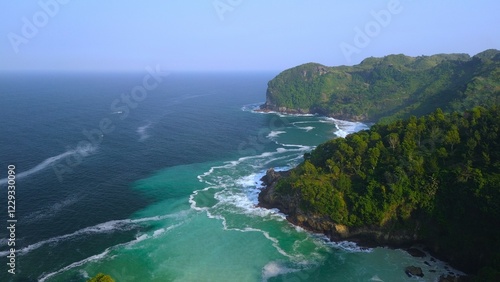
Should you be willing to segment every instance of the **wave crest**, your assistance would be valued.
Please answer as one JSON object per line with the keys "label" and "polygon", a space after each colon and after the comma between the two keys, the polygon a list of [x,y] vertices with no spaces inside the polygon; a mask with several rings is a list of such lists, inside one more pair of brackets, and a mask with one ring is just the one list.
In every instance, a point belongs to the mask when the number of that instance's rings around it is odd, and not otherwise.
{"label": "wave crest", "polygon": [[[90,155],[96,151],[98,148],[89,144],[86,146],[79,146],[75,149],[69,150],[56,156],[50,157],[46,159],[34,167],[26,171],[21,172],[16,174],[16,179],[18,179],[26,177],[41,171],[45,169],[60,160],[71,156],[78,155],[81,157],[85,157]],[[7,184],[8,180],[7,178],[2,178],[4,179],[0,179],[0,185],[4,185]]]}

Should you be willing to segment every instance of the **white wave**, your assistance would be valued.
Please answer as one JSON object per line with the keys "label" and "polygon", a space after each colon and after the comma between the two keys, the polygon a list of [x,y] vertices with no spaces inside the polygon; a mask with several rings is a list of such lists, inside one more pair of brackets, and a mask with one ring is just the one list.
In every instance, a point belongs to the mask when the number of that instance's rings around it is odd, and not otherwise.
{"label": "white wave", "polygon": [[[113,220],[88,227],[78,230],[72,233],[54,237],[29,245],[22,249],[17,250],[18,255],[24,255],[37,249],[45,245],[54,243],[58,243],[62,241],[70,239],[83,235],[107,233],[118,231],[127,231],[136,228],[138,223],[148,222],[153,221],[159,221],[170,218],[174,218],[185,217],[189,211],[182,211],[174,214],[170,214],[161,216],[157,216],[145,218],[133,219]],[[0,253],[0,257],[8,254],[7,250]]]}
{"label": "white wave", "polygon": [[141,234],[143,235],[138,236],[135,241],[138,242],[144,241],[145,240],[149,238],[150,237],[146,234]]}
{"label": "white wave", "polygon": [[38,211],[30,213],[29,215],[23,218],[23,223],[26,223],[25,224],[30,222],[37,221],[50,217],[60,212],[64,209],[68,207],[81,200],[81,197],[79,197],[75,195],[76,196],[71,196],[58,203],[45,207]]}
{"label": "white wave", "polygon": [[334,133],[336,135],[340,137],[344,138],[348,135],[359,131],[369,129],[369,126],[363,123],[359,122],[355,122],[340,120],[332,118],[326,118],[324,119],[328,122],[332,122],[335,124],[337,129]]}
{"label": "white wave", "polygon": [[143,141],[149,138],[150,136],[147,132],[147,131],[151,126],[152,125],[151,122],[146,123],[148,124],[138,127],[136,131],[139,135],[139,141]]}
{"label": "white wave", "polygon": [[[281,159],[291,158],[287,155],[274,158],[272,156],[294,152],[298,152],[310,147],[302,146],[295,146],[294,149],[277,148],[275,152],[266,152],[259,155],[244,157],[240,158],[236,161],[228,161],[225,165],[212,167],[206,172],[198,176],[199,181],[211,185],[201,190],[194,191],[189,198],[189,202],[192,209],[199,211],[204,211],[208,212],[209,208],[198,206],[196,199],[206,193],[203,193],[211,189],[220,190],[214,194],[210,194],[209,198],[217,200],[215,206],[219,206],[223,205],[230,209],[239,213],[255,216],[266,216],[272,214],[276,214],[277,210],[271,210],[258,207],[258,196],[262,187],[262,183],[260,180],[265,174],[266,169],[261,169],[271,162]],[[217,169],[225,171],[244,163],[246,165],[250,164],[251,170],[259,168],[259,172],[244,176],[240,176],[237,178],[226,173],[222,176],[213,175]],[[255,162],[259,162],[259,166],[251,165]],[[282,170],[286,170],[291,167],[283,167]],[[278,215],[280,219],[283,217]],[[280,168],[275,169],[280,171]]]}
{"label": "white wave", "polygon": [[245,158],[249,158],[250,157],[245,157],[243,158],[238,159],[240,160],[228,162],[224,165],[220,166],[216,166],[212,167],[206,172],[202,174],[197,176],[199,182],[204,182],[210,185],[215,185],[215,183],[210,182],[204,179],[206,178],[212,174],[213,174],[215,170],[219,169],[223,169],[233,167],[237,165],[241,162],[244,161]]}
{"label": "white wave", "polygon": [[228,208],[234,212],[236,211],[241,214],[245,214],[251,216],[258,216],[262,217],[272,215],[273,211],[268,209],[262,208],[257,206],[258,202],[258,195],[260,190],[256,189],[252,189],[244,192],[237,193],[233,191],[224,190],[217,193],[214,196],[218,201],[217,207],[223,205],[228,206],[223,210],[227,210]]}
{"label": "white wave", "polygon": [[157,237],[166,232],[166,229],[162,228],[158,230],[156,230],[154,231],[153,236],[153,237]]}
{"label": "white wave", "polygon": [[324,235],[324,239],[327,245],[329,245],[335,248],[343,250],[347,252],[361,252],[368,253],[373,251],[373,249],[369,248],[359,247],[356,243],[347,241],[333,242],[329,240],[330,239],[325,236]]}
{"label": "white wave", "polygon": [[252,187],[256,186],[258,187],[262,187],[262,183],[260,179],[265,175],[265,171],[259,171],[261,172],[251,174],[240,178],[235,181],[235,183],[244,187]]}
{"label": "white wave", "polygon": [[280,117],[307,117],[318,116],[315,114],[297,114],[285,113],[273,111],[257,111],[260,109],[260,105],[265,104],[263,103],[259,104],[258,105],[258,106],[251,108],[252,105],[255,105],[253,104],[244,106],[242,108],[243,111],[251,111],[252,113],[263,114],[274,114],[279,116]]}
{"label": "white wave", "polygon": [[307,132],[311,131],[312,130],[316,128],[312,126],[302,127],[298,127],[297,125],[297,128],[304,130]]}
{"label": "white wave", "polygon": [[316,123],[320,123],[323,121],[319,120],[311,120],[307,121],[300,121],[292,122],[293,125],[300,124],[305,124]]}
{"label": "white wave", "polygon": [[212,94],[189,94],[184,96],[179,100],[186,100],[196,98],[210,96],[214,95]]}
{"label": "white wave", "polygon": [[294,144],[278,144],[284,147],[294,147],[298,149],[300,151],[312,150],[316,147],[314,146],[310,146]]}
{"label": "white wave", "polygon": [[195,201],[195,197],[199,195],[201,192],[205,192],[211,189],[215,189],[215,187],[208,187],[201,190],[197,190],[192,193],[189,197],[189,198],[188,202],[190,203],[190,207],[194,210],[199,211],[205,211],[208,209],[206,208],[197,206],[197,202]]}
{"label": "white wave", "polygon": [[271,112],[269,113],[274,113],[281,117],[291,117],[289,116],[298,117],[309,117],[318,116],[315,114],[297,114],[281,113],[275,112]]}
{"label": "white wave", "polygon": [[280,262],[276,261],[271,261],[264,266],[262,270],[262,281],[268,281],[270,278],[285,274],[299,271],[298,269],[294,269],[286,267],[285,265]]}
{"label": "white wave", "polygon": [[[38,281],[43,282],[52,277],[56,275],[77,267],[81,266],[87,263],[104,259],[112,250],[122,247],[126,248],[130,248],[138,243],[151,238],[155,238],[162,234],[171,230],[183,224],[185,222],[180,222],[182,223],[175,224],[166,228],[162,228],[153,232],[153,235],[143,234],[139,235],[133,240],[128,242],[115,245],[107,248],[106,250],[99,254],[91,256],[80,261],[73,263],[54,272],[47,274],[42,274]],[[141,222],[159,218],[175,217],[181,214],[185,214],[186,210],[178,213],[170,215],[150,217],[151,218],[144,218],[132,221],[137,221]],[[114,256],[109,257],[113,258]]]}
{"label": "white wave", "polygon": [[[50,157],[41,162],[41,163],[30,169],[16,174],[16,180],[22,178],[26,177],[30,175],[38,172],[48,167],[54,163],[60,160],[73,155],[80,155],[76,157],[78,158],[85,157],[95,152],[96,148],[93,146],[89,145],[84,147],[77,147],[76,149],[70,150],[56,156]],[[0,185],[4,185],[8,182],[8,178],[0,179]]]}
{"label": "white wave", "polygon": [[283,134],[287,132],[285,131],[272,131],[267,135],[267,139],[268,138],[272,139],[277,137],[281,134]]}
{"label": "white wave", "polygon": [[242,106],[241,110],[244,111],[254,112],[255,111],[259,109],[262,104],[264,104],[264,102],[259,102],[261,103],[255,103]]}
{"label": "white wave", "polygon": [[226,169],[237,166],[246,161],[256,159],[258,160],[276,155],[282,153],[300,151],[309,150],[314,147],[309,146],[295,145],[287,145],[293,147],[297,147],[297,149],[289,149],[279,148],[274,152],[265,152],[261,154],[257,155],[242,157],[235,161],[229,161],[224,165],[211,167],[208,171],[202,174],[197,176],[198,180],[202,182],[206,183],[210,185],[219,185],[217,184],[205,179],[213,174],[216,170],[221,169]]}
{"label": "white wave", "polygon": [[372,281],[384,282],[384,281],[380,279],[377,275],[375,275],[369,280]]}
{"label": "white wave", "polygon": [[80,270],[79,272],[83,279],[84,278],[85,280],[89,280],[91,278],[88,273],[89,272],[87,272],[84,270]]}
{"label": "white wave", "polygon": [[55,272],[54,272],[47,274],[42,274],[38,281],[43,282],[55,275],[56,275],[74,268],[85,264],[89,262],[100,260],[104,258],[109,252],[109,248],[103,252],[97,255],[92,256],[83,260],[73,263]]}

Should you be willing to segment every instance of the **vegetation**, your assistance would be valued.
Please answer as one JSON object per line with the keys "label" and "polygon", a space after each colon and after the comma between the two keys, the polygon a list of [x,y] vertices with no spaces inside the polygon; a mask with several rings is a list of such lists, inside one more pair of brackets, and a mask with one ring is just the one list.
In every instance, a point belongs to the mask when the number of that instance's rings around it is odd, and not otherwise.
{"label": "vegetation", "polygon": [[386,123],[401,118],[407,118],[412,115],[419,116],[430,113],[439,106],[446,112],[453,111],[462,111],[479,105],[483,106],[498,103],[500,99],[500,50],[488,50],[471,57],[466,54],[445,54],[430,56],[411,57],[402,55],[392,55],[381,58],[367,58],[358,65],[351,66],[328,67],[314,63],[309,63],[284,71],[268,83],[267,98],[263,108],[267,110],[312,113],[316,113],[349,120],[381,121]]}
{"label": "vegetation", "polygon": [[114,278],[113,280],[109,275],[102,274],[104,273],[100,273],[98,274],[86,282],[115,282]]}
{"label": "vegetation", "polygon": [[488,108],[476,107],[461,114],[457,112],[446,114],[440,109],[429,115],[418,118],[413,116],[406,120],[400,120],[387,124],[375,124],[371,129],[328,141],[306,155],[304,162],[290,172],[290,176],[282,178],[276,185],[276,190],[283,198],[296,203],[300,213],[326,216],[334,222],[351,227],[369,226],[374,227],[390,226],[402,230],[419,225],[418,238],[450,258],[458,265],[471,271],[477,271],[481,268],[484,275],[500,276],[500,107],[494,106]]}

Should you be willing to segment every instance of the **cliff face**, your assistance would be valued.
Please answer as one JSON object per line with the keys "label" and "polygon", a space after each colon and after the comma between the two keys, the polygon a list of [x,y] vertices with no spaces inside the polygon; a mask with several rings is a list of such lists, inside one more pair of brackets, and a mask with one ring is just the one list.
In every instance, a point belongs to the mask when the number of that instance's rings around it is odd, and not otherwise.
{"label": "cliff face", "polygon": [[345,138],[336,138],[319,145],[311,152],[304,155],[304,161],[295,168],[287,172],[276,172],[271,169],[262,180],[267,186],[259,195],[260,205],[267,208],[277,208],[287,215],[290,222],[311,231],[325,234],[334,241],[343,240],[355,241],[364,246],[384,246],[399,247],[421,242],[432,251],[462,270],[472,272],[489,267],[500,274],[500,207],[500,107],[493,106],[488,109],[480,107],[461,113],[446,114],[438,109],[432,114],[423,117],[397,121],[389,124],[375,124],[368,130],[349,135]]}
{"label": "cliff face", "polygon": [[283,177],[287,177],[290,173],[289,171],[281,172],[276,172],[272,168],[267,171],[265,176],[261,179],[266,186],[259,195],[259,206],[270,209],[276,208],[287,215],[287,220],[293,224],[315,233],[320,233],[326,235],[333,241],[339,241],[346,240],[356,242],[361,246],[366,247],[384,246],[395,247],[405,247],[420,242],[419,231],[420,224],[416,223],[412,226],[408,226],[404,229],[395,227],[394,224],[388,223],[382,227],[378,226],[366,226],[351,228],[345,225],[334,222],[330,217],[322,215],[310,213],[301,209],[298,196],[286,196],[276,191],[276,183]]}
{"label": "cliff face", "polygon": [[352,66],[329,67],[314,63],[308,63],[284,71],[268,83],[265,103],[261,107],[261,111],[274,111],[295,114],[303,114],[310,113],[324,115],[340,119],[358,121],[376,121],[382,118],[404,118],[413,115],[421,115],[429,113],[439,106],[444,110],[462,110],[479,105],[487,105],[496,102],[500,85],[500,50],[488,50],[471,57],[466,54],[443,54],[431,56],[412,57],[401,55],[392,55],[381,58],[368,58],[358,65]]}

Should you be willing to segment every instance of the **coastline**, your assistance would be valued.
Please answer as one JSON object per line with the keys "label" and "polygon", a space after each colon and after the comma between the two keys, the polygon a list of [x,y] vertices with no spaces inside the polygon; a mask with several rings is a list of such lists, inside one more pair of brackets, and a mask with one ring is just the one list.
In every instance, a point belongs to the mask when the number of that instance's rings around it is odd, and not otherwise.
{"label": "coastline", "polygon": [[266,113],[271,113],[291,115],[307,116],[308,115],[315,116],[313,115],[323,116],[328,118],[332,118],[345,121],[353,122],[374,123],[375,121],[370,119],[365,115],[359,115],[359,116],[344,114],[338,114],[330,113],[325,110],[317,108],[309,109],[291,109],[284,107],[278,107],[270,105],[267,102],[254,109],[255,112]]}
{"label": "coastline", "polygon": [[[444,268],[448,273],[441,276],[439,282],[454,281],[469,281],[469,276],[463,271],[452,265],[441,255],[433,251],[421,240],[413,236],[408,236],[408,234],[393,234],[390,236],[385,235],[383,229],[372,227],[363,227],[350,230],[345,226],[335,224],[328,218],[323,218],[297,213],[292,199],[288,199],[290,203],[285,204],[283,199],[279,199],[275,193],[275,188],[277,183],[281,178],[289,175],[291,170],[279,171],[269,168],[261,179],[263,185],[258,196],[258,207],[269,209],[277,209],[284,214],[287,221],[293,225],[301,228],[311,233],[324,235],[329,241],[334,243],[347,242],[355,243],[360,249],[370,249],[379,247],[402,250],[414,257],[422,258],[427,266],[431,266],[439,261],[445,264]],[[425,277],[421,268],[410,265],[404,270],[409,277]]]}
{"label": "coastline", "polygon": [[[326,240],[336,244],[344,242],[354,243],[359,249],[371,249],[379,247],[402,250],[414,257],[425,258],[425,264],[429,266],[438,261],[444,264],[444,268],[448,273],[441,276],[438,281],[470,281],[471,276],[448,260],[445,254],[432,249],[429,243],[418,237],[417,232],[424,223],[418,222],[408,230],[398,230],[390,228],[376,226],[350,227],[334,223],[330,218],[301,213],[297,202],[290,198],[284,199],[279,199],[279,193],[275,193],[275,187],[280,178],[288,176],[293,168],[285,171],[275,171],[274,168],[269,168],[261,179],[262,185],[258,197],[258,207],[269,209],[276,209],[285,215],[286,220],[293,225],[301,228],[311,233],[325,236]],[[321,116],[334,122],[337,128],[334,134],[343,139],[348,135],[359,131],[369,129],[373,124],[364,120],[354,119],[347,117],[336,117],[319,113],[312,113],[299,110],[280,109],[276,110],[270,108],[267,103],[254,108],[253,112],[268,114],[302,116]],[[421,277],[421,268],[409,266],[404,270],[409,277]],[[341,128],[343,123],[350,129]]]}

